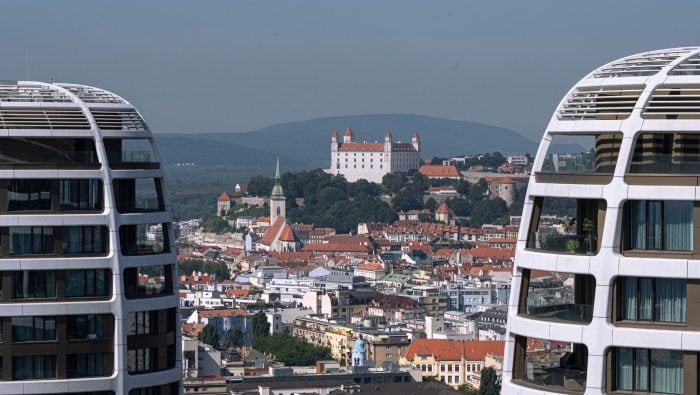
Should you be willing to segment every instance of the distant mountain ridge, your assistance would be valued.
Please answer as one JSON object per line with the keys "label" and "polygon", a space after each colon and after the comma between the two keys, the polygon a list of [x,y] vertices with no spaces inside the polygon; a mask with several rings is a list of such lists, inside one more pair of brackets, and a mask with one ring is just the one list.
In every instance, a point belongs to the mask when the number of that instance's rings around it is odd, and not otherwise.
{"label": "distant mountain ridge", "polygon": [[527,139],[513,130],[474,122],[452,120],[427,116],[407,114],[372,114],[366,115],[335,116],[278,124],[247,132],[238,133],[226,132],[213,132],[177,134],[159,133],[157,138],[164,164],[187,162],[198,164],[269,166],[275,156],[279,156],[285,168],[290,169],[328,167],[330,159],[330,137],[333,130],[337,130],[341,136],[346,127],[352,127],[357,141],[382,141],[387,130],[391,130],[395,141],[409,141],[413,131],[418,131],[421,141],[421,157],[428,160],[434,156],[444,156],[500,151],[505,154],[529,152],[534,155],[538,144]]}

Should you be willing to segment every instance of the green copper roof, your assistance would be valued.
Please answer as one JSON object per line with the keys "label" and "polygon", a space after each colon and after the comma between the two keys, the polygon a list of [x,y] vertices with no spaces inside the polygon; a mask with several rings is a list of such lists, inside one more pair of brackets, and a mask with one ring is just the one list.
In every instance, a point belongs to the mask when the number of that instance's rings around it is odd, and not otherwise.
{"label": "green copper roof", "polygon": [[275,184],[272,190],[272,192],[270,196],[272,198],[280,198],[285,199],[283,189],[279,182],[280,178],[279,158],[277,158],[276,166],[275,179]]}

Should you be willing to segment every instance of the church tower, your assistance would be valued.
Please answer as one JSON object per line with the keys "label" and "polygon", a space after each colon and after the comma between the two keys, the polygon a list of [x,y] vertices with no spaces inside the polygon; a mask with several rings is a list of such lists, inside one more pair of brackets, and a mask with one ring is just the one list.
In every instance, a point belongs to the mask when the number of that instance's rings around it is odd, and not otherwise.
{"label": "church tower", "polygon": [[277,218],[286,216],[286,199],[284,195],[283,189],[280,183],[280,177],[279,158],[277,158],[276,170],[275,177],[275,184],[272,190],[270,197],[270,201],[269,205],[270,209],[270,225],[272,226]]}
{"label": "church tower", "polygon": [[366,350],[364,342],[361,335],[359,335],[357,340],[354,343],[352,350],[352,367],[364,367],[366,364]]}

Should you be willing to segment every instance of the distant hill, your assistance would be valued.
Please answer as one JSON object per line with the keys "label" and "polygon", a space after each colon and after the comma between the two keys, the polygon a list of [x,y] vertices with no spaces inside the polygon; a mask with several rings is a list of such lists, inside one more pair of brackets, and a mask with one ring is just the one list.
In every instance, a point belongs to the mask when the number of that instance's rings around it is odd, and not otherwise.
{"label": "distant hill", "polygon": [[297,169],[306,167],[306,161],[296,159],[283,153],[276,153],[245,146],[232,142],[203,138],[199,135],[189,134],[157,134],[156,139],[162,161],[166,166],[176,164],[190,163],[195,164],[198,168],[215,166],[240,167],[265,167],[273,170],[276,156],[279,156],[289,169]]}
{"label": "distant hill", "polygon": [[422,145],[422,157],[427,160],[435,156],[443,156],[489,152],[497,150],[505,154],[529,152],[534,155],[538,145],[512,130],[474,122],[460,121],[411,114],[376,114],[327,117],[297,122],[279,124],[247,132],[237,133],[158,134],[157,139],[165,163],[192,162],[254,166],[269,167],[275,156],[279,156],[285,169],[328,167],[330,158],[330,135],[334,129],[341,134],[348,125],[353,129],[357,140],[382,140],[387,129],[392,132],[395,141],[409,141],[413,131],[419,131]]}

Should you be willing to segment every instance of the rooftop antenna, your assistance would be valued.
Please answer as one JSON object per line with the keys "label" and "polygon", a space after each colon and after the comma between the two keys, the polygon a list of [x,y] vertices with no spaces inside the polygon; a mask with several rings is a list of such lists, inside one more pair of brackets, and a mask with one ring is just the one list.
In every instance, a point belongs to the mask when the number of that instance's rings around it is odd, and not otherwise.
{"label": "rooftop antenna", "polygon": [[29,81],[29,70],[28,53],[28,49],[25,48],[25,66],[26,76],[26,80]]}

